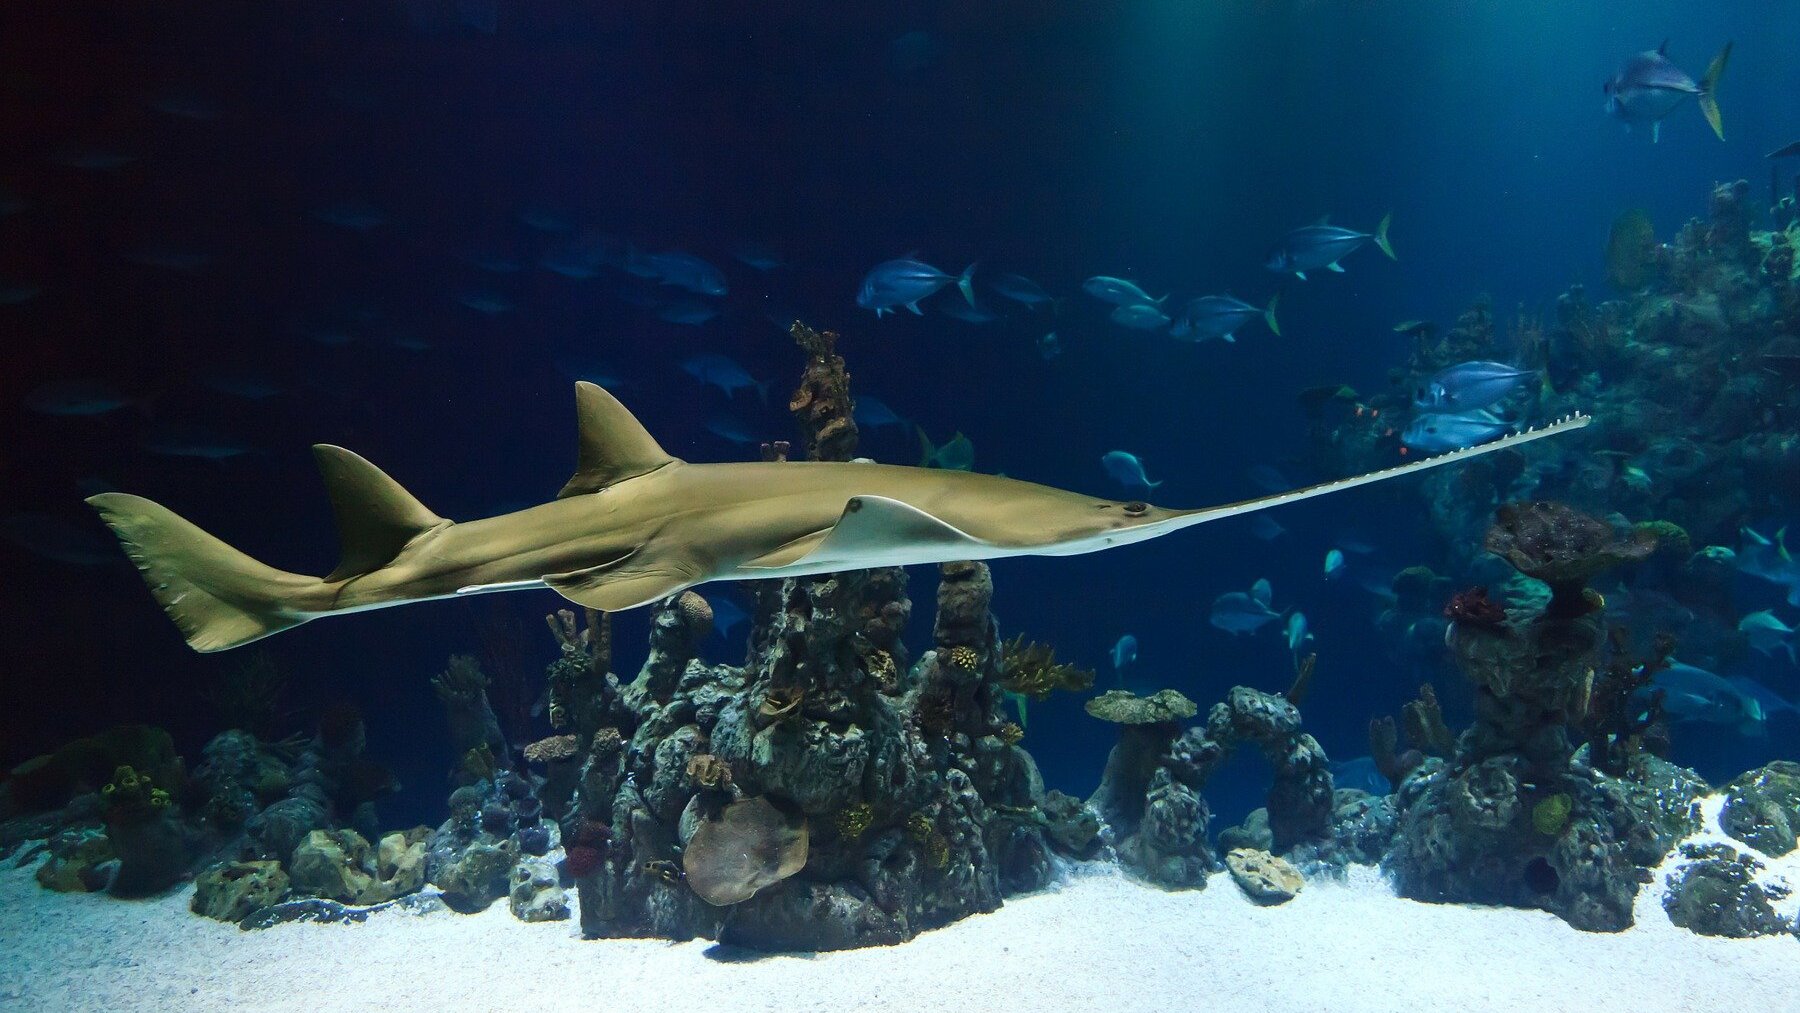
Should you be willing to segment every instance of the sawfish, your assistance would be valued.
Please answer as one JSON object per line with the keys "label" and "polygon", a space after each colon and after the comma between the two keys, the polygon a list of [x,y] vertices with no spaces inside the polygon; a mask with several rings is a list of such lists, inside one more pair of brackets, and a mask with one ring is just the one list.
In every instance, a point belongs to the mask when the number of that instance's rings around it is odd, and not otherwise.
{"label": "sawfish", "polygon": [[1486,444],[1382,470],[1251,500],[1203,509],[1173,510],[1137,501],[1114,501],[1000,476],[861,462],[687,463],[668,454],[626,407],[598,385],[577,383],[578,469],[554,500],[521,511],[460,523],[438,516],[379,468],[347,449],[323,444],[313,447],[336,521],[341,548],[340,565],[323,578],[288,572],[261,563],[151,500],[114,491],[87,498],[116,535],[155,596],[193,649],[206,653],[237,647],[320,617],[475,594],[547,587],[579,605],[609,612],[632,609],[711,581],[780,578],[871,568],[1033,555],[1075,555],[1143,542],[1189,527],[1387,480],[1585,426],[1591,418],[1578,414]]}

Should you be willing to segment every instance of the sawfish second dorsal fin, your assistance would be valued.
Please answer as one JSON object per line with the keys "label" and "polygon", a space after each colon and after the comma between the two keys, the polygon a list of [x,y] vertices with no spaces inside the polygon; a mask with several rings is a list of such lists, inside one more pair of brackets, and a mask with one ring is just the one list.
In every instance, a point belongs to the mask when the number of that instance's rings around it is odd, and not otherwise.
{"label": "sawfish second dorsal fin", "polygon": [[341,548],[340,565],[324,580],[337,581],[376,570],[394,559],[410,540],[425,531],[452,523],[432,512],[387,474],[355,453],[341,447],[321,444],[314,446],[315,459],[326,486],[338,528]]}
{"label": "sawfish second dorsal fin", "polygon": [[578,461],[576,471],[558,494],[558,499],[580,494],[596,492],[616,482],[648,473],[675,461],[633,415],[613,396],[598,385],[585,381],[577,381],[576,386],[578,429]]}

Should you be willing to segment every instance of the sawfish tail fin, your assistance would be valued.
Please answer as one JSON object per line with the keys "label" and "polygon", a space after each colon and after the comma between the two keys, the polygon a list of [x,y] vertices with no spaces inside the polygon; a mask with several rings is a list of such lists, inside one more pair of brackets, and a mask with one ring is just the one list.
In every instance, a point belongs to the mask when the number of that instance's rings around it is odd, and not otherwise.
{"label": "sawfish tail fin", "polygon": [[86,500],[115,533],[152,592],[192,648],[201,652],[219,651],[245,644],[303,623],[313,616],[298,606],[308,591],[324,587],[319,578],[287,572],[262,564],[155,502],[133,495],[113,492],[94,495]]}
{"label": "sawfish tail fin", "polygon": [[1732,42],[1728,41],[1711,62],[1703,78],[1699,83],[1698,104],[1709,125],[1720,140],[1724,140],[1721,115],[1716,99],[1718,83],[1723,73],[1732,48]]}

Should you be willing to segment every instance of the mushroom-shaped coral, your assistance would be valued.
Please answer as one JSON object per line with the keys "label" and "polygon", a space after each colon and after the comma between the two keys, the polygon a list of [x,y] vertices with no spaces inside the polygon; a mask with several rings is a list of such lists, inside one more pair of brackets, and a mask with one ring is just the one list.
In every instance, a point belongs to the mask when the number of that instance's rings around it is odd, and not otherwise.
{"label": "mushroom-shaped coral", "polygon": [[725,805],[717,820],[703,821],[689,840],[681,860],[687,883],[702,900],[718,907],[744,902],[763,889],[795,874],[805,865],[808,853],[808,827],[804,819],[791,818],[762,796]]}
{"label": "mushroom-shaped coral", "polygon": [[527,745],[523,751],[525,760],[531,764],[538,765],[570,760],[576,756],[579,750],[578,738],[574,733],[549,737]]}
{"label": "mushroom-shaped coral", "polygon": [[732,785],[732,773],[728,764],[713,754],[702,753],[691,756],[687,762],[685,770],[690,781],[698,787],[706,789],[729,790]]}
{"label": "mushroom-shaped coral", "polygon": [[1561,503],[1542,501],[1505,503],[1497,509],[1495,522],[1486,535],[1485,549],[1507,560],[1517,571],[1550,584],[1553,593],[1548,612],[1553,617],[1574,617],[1592,610],[1582,591],[1588,579],[1619,563],[1645,559],[1656,547],[1656,534],[1639,529],[1622,541],[1606,523]]}
{"label": "mushroom-shaped coral", "polygon": [[1125,725],[1138,725],[1180,721],[1194,717],[1198,706],[1190,699],[1174,689],[1165,689],[1146,697],[1141,697],[1124,690],[1112,690],[1086,702],[1085,709],[1088,714],[1099,719]]}

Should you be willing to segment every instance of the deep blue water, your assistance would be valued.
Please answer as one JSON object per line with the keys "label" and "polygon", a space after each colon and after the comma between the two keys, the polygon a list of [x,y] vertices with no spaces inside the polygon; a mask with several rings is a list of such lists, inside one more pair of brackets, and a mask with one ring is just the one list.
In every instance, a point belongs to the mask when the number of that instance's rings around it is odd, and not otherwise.
{"label": "deep blue water", "polygon": [[[1379,390],[1408,348],[1394,321],[1450,318],[1484,291],[1507,321],[1516,305],[1543,312],[1570,282],[1601,286],[1606,230],[1625,207],[1646,208],[1663,238],[1703,207],[1713,182],[1744,177],[1765,193],[1764,153],[1800,136],[1800,8],[1754,3],[1589,5],[1338,3],[898,4],[847,15],[836,5],[536,5],[420,0],[401,4],[8,4],[0,15],[0,183],[31,206],[0,221],[0,275],[40,286],[36,299],[0,307],[7,440],[0,447],[0,505],[91,524],[79,503],[85,478],[158,499],[264,561],[306,573],[330,569],[336,548],[307,445],[338,442],[370,457],[443,515],[470,518],[548,498],[565,479],[574,455],[570,380],[556,364],[575,353],[622,376],[617,392],[674,454],[702,462],[754,455],[705,431],[708,416],[728,407],[774,436],[802,358],[769,316],[840,330],[856,391],[876,395],[941,442],[959,430],[974,440],[977,469],[1117,496],[1097,460],[1113,448],[1142,456],[1166,505],[1203,505],[1257,495],[1248,468],[1291,463],[1305,448],[1297,392],[1327,382]],[[1290,659],[1273,634],[1237,642],[1205,623],[1212,597],[1268,576],[1279,604],[1310,615],[1321,659],[1307,723],[1335,758],[1365,753],[1366,722],[1410,697],[1419,676],[1389,662],[1355,581],[1323,582],[1322,554],[1349,534],[1377,545],[1386,568],[1431,560],[1416,484],[1352,493],[1278,512],[1290,536],[1264,544],[1238,520],[1107,555],[996,563],[998,619],[1110,678],[1106,650],[1127,631],[1142,642],[1132,688],[1178,687],[1205,706],[1236,682],[1284,687]],[[6,765],[114,721],[168,724],[191,757],[214,728],[196,695],[235,660],[191,655],[126,566],[76,569],[0,544],[7,632],[0,640]],[[398,822],[436,818],[449,758],[427,679],[451,652],[513,654],[533,680],[554,649],[539,622],[561,600],[540,592],[331,619],[263,644],[293,677],[297,708],[350,699],[368,712],[375,749],[407,783]],[[1391,210],[1397,264],[1368,249],[1283,295],[1280,339],[1254,327],[1234,346],[1189,345],[1114,327],[1077,286],[1091,274],[1123,275],[1177,299],[1224,290],[1261,303],[1276,285],[1260,261],[1276,236],[1322,215],[1365,230]],[[719,318],[697,327],[666,323],[616,297],[618,274],[571,280],[534,264],[566,237],[527,226],[533,212],[654,249],[688,249],[724,267],[732,286]],[[936,314],[875,318],[852,299],[872,263],[911,251],[954,273],[970,262],[1030,275],[1068,303],[977,327]],[[1726,39],[1737,43],[1721,92],[1723,144],[1691,107],[1670,117],[1659,144],[1606,118],[1599,86],[1627,55],[1669,39],[1672,58],[1697,76]],[[1062,697],[1031,709],[1030,744],[1052,785],[1086,793],[1114,735]],[[94,418],[47,417],[16,407],[40,383],[99,376],[147,404]],[[139,436],[165,422],[199,422],[255,445],[254,453],[217,462],[145,454]],[[698,352],[727,353],[775,391],[770,410],[702,387],[677,366]],[[282,392],[248,403],[197,384],[214,367],[264,373]],[[769,244],[790,266],[765,276],[729,256],[745,239]],[[646,629],[643,613],[619,617],[620,672],[634,672]],[[865,440],[872,457],[913,464],[914,438],[890,431]],[[129,259],[148,248],[206,253],[205,266],[177,271]],[[915,647],[927,643],[933,579],[915,570]],[[361,231],[320,221],[320,210],[370,208],[382,221]],[[462,256],[477,248],[520,261],[518,273],[482,272]],[[133,156],[114,170],[70,168],[71,151]],[[1220,787],[1216,808],[1239,811],[1262,786]],[[1054,327],[1067,352],[1046,363],[1033,342]],[[488,315],[457,300],[496,296],[511,308]]]}

